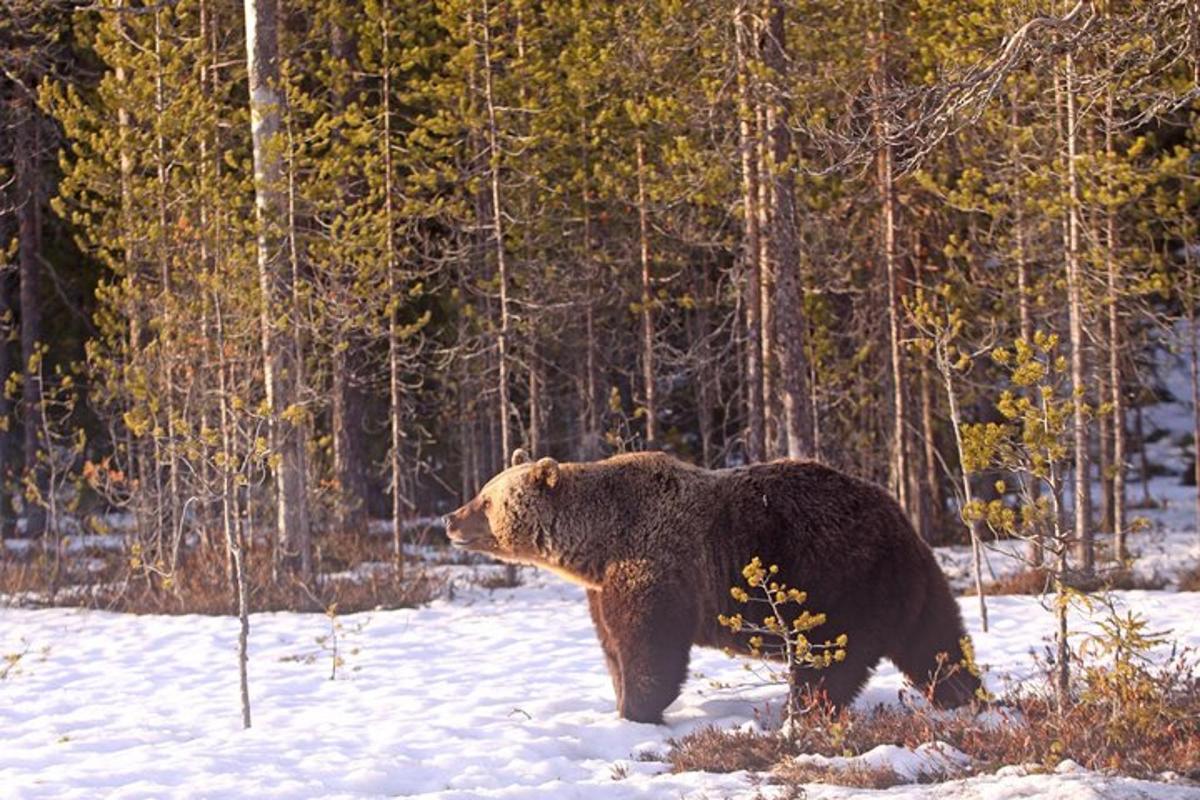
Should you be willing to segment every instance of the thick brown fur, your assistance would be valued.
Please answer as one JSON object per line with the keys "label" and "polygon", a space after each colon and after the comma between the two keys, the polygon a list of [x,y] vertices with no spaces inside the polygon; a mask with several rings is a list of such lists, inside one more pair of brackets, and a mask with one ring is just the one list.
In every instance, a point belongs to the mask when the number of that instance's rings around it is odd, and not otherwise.
{"label": "thick brown fur", "polygon": [[896,502],[883,489],[814,462],[789,460],[713,471],[692,467],[662,453],[632,453],[593,463],[528,462],[517,453],[512,467],[494,478],[477,497],[447,518],[447,531],[455,544],[506,560],[543,566],[587,587],[589,606],[613,681],[620,716],[643,722],[661,722],[663,710],[679,695],[693,643],[749,652],[747,637],[721,628],[716,617],[745,610],[730,597],[730,587],[742,584],[741,568],[755,556],[780,568],[780,579],[809,593],[806,608],[827,614],[827,624],[809,634],[814,642],[848,634],[846,660],[825,670],[801,672],[800,679],[818,685],[837,706],[853,700],[882,656],[891,659],[915,684],[928,689],[938,704],[957,705],[971,700],[980,682],[966,670],[953,668],[964,659],[960,641],[965,633],[956,601],[929,548],[919,539]]}

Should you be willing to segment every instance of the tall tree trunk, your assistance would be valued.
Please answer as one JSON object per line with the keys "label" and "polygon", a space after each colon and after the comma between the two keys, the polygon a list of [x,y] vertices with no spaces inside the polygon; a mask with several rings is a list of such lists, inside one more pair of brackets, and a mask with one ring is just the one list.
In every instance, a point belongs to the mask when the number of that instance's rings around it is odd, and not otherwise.
{"label": "tall tree trunk", "polygon": [[[173,328],[173,295],[167,234],[169,228],[168,213],[168,170],[165,132],[165,83],[163,55],[162,10],[156,10],[154,15],[155,95],[155,155],[157,218],[157,253],[159,272],[161,305],[159,311],[160,328],[157,352],[159,359],[161,401],[164,407],[166,439],[164,446],[167,474],[167,527],[172,555],[178,551],[176,543],[181,534],[181,517],[182,499],[176,441],[177,410],[175,400],[174,370],[172,361],[175,332]],[[174,560],[172,556],[169,568],[174,571]]]}
{"label": "tall tree trunk", "polygon": [[499,146],[499,134],[494,87],[491,47],[491,12],[489,0],[482,0],[482,22],[483,44],[482,50],[487,126],[492,222],[500,306],[500,323],[497,341],[500,442],[500,465],[506,465],[513,448],[509,378],[509,344],[510,322],[508,276],[505,248],[504,225],[501,185],[501,154]]}
{"label": "tall tree trunk", "polygon": [[899,503],[910,519],[913,513],[909,495],[910,481],[904,365],[901,341],[901,320],[896,239],[895,185],[890,130],[885,104],[888,69],[886,5],[881,0],[878,4],[878,54],[873,84],[878,145],[877,174],[881,205],[881,233],[886,282],[890,360],[892,383],[892,443],[893,483]]}
{"label": "tall tree trunk", "polygon": [[[388,23],[389,3],[385,1],[383,5],[382,24],[382,83],[381,92],[383,131],[381,146],[384,168],[384,215],[388,302],[389,427],[390,431],[389,466],[391,490],[391,524],[394,570],[396,581],[403,579],[404,564],[402,515],[403,511],[401,446],[403,442],[403,427],[400,322],[399,316],[400,280],[395,238],[395,214],[393,188],[390,46],[390,31]],[[466,492],[466,457],[464,450],[463,488]]]}
{"label": "tall tree trunk", "polygon": [[1094,552],[1090,514],[1090,471],[1088,430],[1084,395],[1087,391],[1085,347],[1083,325],[1084,306],[1082,265],[1080,255],[1080,194],[1078,178],[1078,115],[1075,98],[1075,67],[1073,54],[1069,51],[1065,57],[1066,62],[1065,83],[1068,210],[1066,251],[1069,327],[1071,350],[1070,370],[1073,395],[1072,433],[1074,441],[1074,498],[1076,555],[1081,569],[1090,575],[1094,566]]}
{"label": "tall tree trunk", "polygon": [[[132,370],[137,363],[141,346],[142,332],[141,310],[137,307],[137,297],[140,287],[140,280],[133,227],[133,208],[132,185],[134,168],[130,142],[131,115],[123,97],[117,110],[120,188],[120,216],[122,231],[122,246],[127,296],[132,300],[126,308],[128,320],[128,339],[124,356],[126,370]],[[137,540],[144,547],[149,541],[149,512],[147,500],[148,483],[145,459],[131,431],[127,427],[124,431],[124,444],[127,454],[129,475],[136,480],[137,488],[132,492],[131,503]],[[114,70],[114,75],[123,93],[128,79],[124,63],[119,59]],[[114,28],[118,36],[124,37],[124,14],[119,11],[113,15]],[[120,10],[126,6],[126,0],[119,0],[117,6]]]}
{"label": "tall tree trunk", "polygon": [[584,390],[582,452],[583,460],[590,460],[598,457],[601,450],[600,416],[597,380],[597,355],[595,324],[596,265],[593,258],[589,149],[589,134],[586,122],[581,122],[581,140],[583,144],[581,156],[583,181],[581,198],[583,222],[582,237],[582,265],[586,275],[585,322],[585,352],[583,384]]}
{"label": "tall tree trunk", "polygon": [[537,335],[535,331],[529,346],[528,383],[529,405],[529,431],[528,442],[530,454],[535,458],[541,455],[545,447],[543,437],[542,421],[543,417],[542,408],[543,404],[541,366],[538,360],[537,341]]}
{"label": "tall tree trunk", "polygon": [[775,305],[778,343],[779,388],[783,403],[783,426],[788,458],[806,458],[811,452],[811,432],[806,420],[808,401],[805,387],[806,373],[804,346],[803,293],[801,287],[799,240],[796,228],[795,185],[792,142],[788,122],[788,96],[785,4],[780,0],[772,0],[763,49],[763,60],[770,77],[771,103],[768,114],[774,117],[769,131],[770,149],[769,163],[773,204],[771,239],[776,285]]}
{"label": "tall tree trunk", "polygon": [[45,456],[42,438],[41,401],[41,320],[40,297],[41,269],[39,262],[41,255],[41,227],[38,119],[38,113],[31,99],[22,98],[17,107],[14,158],[17,203],[19,294],[21,317],[20,337],[23,379],[22,390],[24,453],[24,481],[37,492],[37,501],[25,501],[26,536],[39,537],[45,532],[46,518],[43,502],[48,489],[43,460]]}
{"label": "tall tree trunk", "polygon": [[657,445],[658,436],[657,419],[657,399],[655,381],[653,305],[654,301],[650,255],[645,184],[645,156],[643,138],[639,135],[636,141],[636,155],[641,283],[641,321],[642,377],[645,396],[645,444],[647,449],[654,449]]}
{"label": "tall tree trunk", "polygon": [[762,103],[757,103],[755,112],[757,136],[755,146],[758,192],[759,243],[760,313],[761,359],[764,429],[764,456],[768,459],[778,458],[785,452],[783,440],[784,430],[780,419],[776,389],[778,381],[777,338],[775,293],[777,289],[774,258],[772,253],[773,243],[770,236],[773,206],[771,194],[773,182],[770,178],[766,131],[770,128],[768,111]]}
{"label": "tall tree trunk", "polygon": [[[482,0],[483,61],[488,143],[492,220],[500,306],[500,325],[497,341],[500,448],[499,470],[508,465],[513,446],[511,423],[509,384],[509,341],[510,321],[507,266],[505,250],[504,224],[500,174],[501,166],[501,152],[499,146],[499,129],[496,110],[491,49],[491,12],[488,0]],[[505,564],[506,581],[512,586],[517,583],[517,567],[513,564]],[[495,454],[495,446],[488,449]]]}
{"label": "tall tree trunk", "polygon": [[[1122,341],[1120,316],[1118,303],[1122,290],[1117,262],[1119,242],[1116,223],[1116,211],[1110,204],[1106,210],[1105,229],[1105,262],[1108,298],[1107,309],[1109,360],[1108,374],[1112,420],[1112,437],[1113,445],[1111,471],[1112,491],[1111,526],[1114,536],[1114,551],[1118,562],[1127,559],[1126,534],[1126,508],[1125,463],[1126,459],[1125,416],[1121,359]],[[1105,147],[1110,176],[1115,162],[1114,130],[1115,124],[1112,86],[1106,91],[1105,124]],[[1110,187],[1110,197],[1114,194],[1115,187]]]}
{"label": "tall tree trunk", "polygon": [[307,582],[312,573],[312,545],[304,506],[304,445],[298,400],[298,355],[294,347],[291,318],[293,314],[293,274],[285,255],[284,226],[287,214],[280,133],[284,98],[280,85],[277,10],[276,0],[244,0],[254,173],[261,331],[267,404],[270,417],[271,448],[276,459],[273,468],[276,497],[277,542],[283,567]]}
{"label": "tall tree trunk", "polygon": [[763,461],[765,455],[762,351],[762,281],[758,199],[758,171],[755,145],[757,133],[750,95],[749,51],[752,39],[747,28],[745,0],[737,5],[734,17],[737,65],[739,137],[742,178],[744,235],[743,252],[746,355],[745,362],[747,410],[746,457],[749,462]]}
{"label": "tall tree trunk", "polygon": [[[1034,334],[1030,300],[1031,292],[1028,255],[1027,255],[1023,192],[1021,186],[1021,179],[1019,175],[1014,179],[1014,221],[1015,255],[1017,271],[1018,321],[1020,338],[1029,344],[1033,342]],[[1040,529],[1032,534],[1028,548],[1028,561],[1035,567],[1041,566],[1044,559],[1044,534]],[[1040,496],[1041,485],[1039,480],[1030,480],[1023,476],[1021,481],[1028,481],[1026,488],[1034,503]],[[1020,122],[1020,113],[1015,89],[1012,100],[1011,123],[1014,131],[1018,129]],[[1020,153],[1018,139],[1014,136],[1012,141],[1011,158],[1013,165],[1019,164]],[[1037,398],[1032,397],[1033,389],[1029,391],[1030,401],[1036,402]]]}

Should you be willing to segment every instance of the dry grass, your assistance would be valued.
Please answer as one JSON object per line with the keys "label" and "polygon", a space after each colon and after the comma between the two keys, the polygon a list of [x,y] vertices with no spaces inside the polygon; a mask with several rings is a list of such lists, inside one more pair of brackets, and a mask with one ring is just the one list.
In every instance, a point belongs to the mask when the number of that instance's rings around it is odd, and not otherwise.
{"label": "dry grass", "polygon": [[760,733],[752,731],[724,730],[713,726],[705,726],[679,739],[672,739],[667,742],[671,748],[667,758],[674,772],[700,771],[718,773],[727,773],[741,770],[762,771],[770,770],[789,753],[788,743],[777,735]]}
{"label": "dry grass", "polygon": [[[1073,575],[1067,580],[1071,587],[1086,593],[1118,590],[1157,590],[1165,588],[1167,582],[1159,576],[1145,576],[1125,567],[1099,572],[1091,576]],[[1032,568],[1006,575],[983,585],[983,594],[988,595],[1039,595],[1053,590],[1053,580],[1050,572],[1042,568]],[[975,595],[974,585],[964,590],[967,595]]]}
{"label": "dry grass", "polygon": [[777,767],[773,772],[773,780],[785,786],[799,786],[816,783],[877,790],[881,790],[904,784],[909,782],[888,767],[871,767],[861,764],[854,764],[844,767],[837,767],[826,765],[802,764],[788,762]]}
{"label": "dry grass", "polygon": [[1200,563],[1191,569],[1181,574],[1179,578],[1179,591],[1200,592]]}
{"label": "dry grass", "polygon": [[[791,760],[795,755],[856,756],[885,743],[915,748],[926,742],[942,741],[969,755],[974,772],[989,772],[1008,764],[1036,764],[1049,771],[1067,757],[1092,770],[1113,772],[1152,779],[1169,770],[1200,782],[1200,676],[1186,654],[1126,685],[1097,690],[1084,675],[1077,676],[1082,698],[1060,715],[1048,693],[1020,693],[993,707],[986,717],[968,713],[948,714],[924,707],[881,707],[869,712],[831,709],[827,704],[811,703],[797,735],[789,740],[777,734],[705,728],[672,742],[667,759],[676,771],[695,770],[726,772],[740,770],[771,771],[776,780],[788,785],[821,782],[880,789],[904,781],[889,770],[797,765]],[[936,775],[921,780],[939,780]]]}
{"label": "dry grass", "polygon": [[[23,561],[9,560],[0,562],[0,594],[20,601],[51,605],[78,606],[133,613],[222,615],[236,613],[236,596],[223,547],[199,546],[184,551],[175,570],[168,576],[133,565],[128,554],[109,553],[66,559],[56,565],[53,559],[41,554]],[[425,604],[445,591],[445,579],[424,570],[421,564],[412,563],[399,580],[390,566],[391,553],[385,542],[370,538],[338,536],[325,539],[318,550],[317,579],[311,586],[276,576],[268,549],[250,549],[245,560],[250,611],[321,611],[336,603],[340,614],[370,609],[410,607]]]}

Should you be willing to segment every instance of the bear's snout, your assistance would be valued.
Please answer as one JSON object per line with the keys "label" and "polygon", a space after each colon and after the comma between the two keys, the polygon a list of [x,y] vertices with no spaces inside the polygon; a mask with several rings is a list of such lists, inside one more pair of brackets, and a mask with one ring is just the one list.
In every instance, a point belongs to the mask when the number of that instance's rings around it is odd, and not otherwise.
{"label": "bear's snout", "polygon": [[493,537],[486,515],[479,509],[475,507],[476,503],[470,503],[447,515],[443,519],[447,536],[453,546],[463,549],[478,550],[492,550]]}

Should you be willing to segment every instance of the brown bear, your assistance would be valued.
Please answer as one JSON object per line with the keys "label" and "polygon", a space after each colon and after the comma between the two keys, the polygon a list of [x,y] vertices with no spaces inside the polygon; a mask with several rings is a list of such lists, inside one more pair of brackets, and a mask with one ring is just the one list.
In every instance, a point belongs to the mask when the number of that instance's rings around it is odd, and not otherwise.
{"label": "brown bear", "polygon": [[767,565],[778,564],[780,579],[808,593],[806,608],[825,613],[828,621],[808,635],[815,642],[848,635],[845,660],[824,670],[804,670],[797,678],[823,691],[836,706],[851,703],[880,659],[886,656],[940,705],[955,706],[971,700],[980,683],[968,670],[954,668],[965,659],[960,642],[965,634],[957,604],[929,548],[920,540],[896,502],[882,488],[814,462],[791,460],[716,470],[693,467],[660,452],[631,453],[592,463],[559,463],[547,457],[533,463],[518,450],[511,467],[490,480],[477,497],[445,518],[448,536],[456,546],[507,561],[540,566],[586,587],[590,610],[613,681],[619,715],[634,721],[660,723],[664,709],[679,695],[693,644],[750,652],[749,636],[720,626],[718,616],[746,610],[731,597],[730,587],[743,585],[742,568],[756,555]]}

